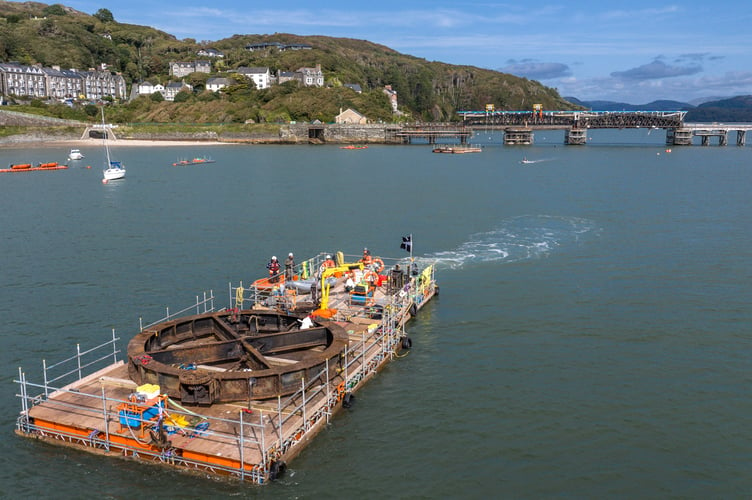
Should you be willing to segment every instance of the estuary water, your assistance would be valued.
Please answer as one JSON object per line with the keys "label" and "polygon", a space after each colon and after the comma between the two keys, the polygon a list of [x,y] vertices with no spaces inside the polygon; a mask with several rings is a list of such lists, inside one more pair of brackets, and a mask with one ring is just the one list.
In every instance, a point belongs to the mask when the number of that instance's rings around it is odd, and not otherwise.
{"label": "estuary water", "polygon": [[[0,216],[2,263],[0,278],[0,355],[4,384],[0,414],[0,496],[11,498],[179,498],[239,497],[292,498],[749,498],[752,494],[752,156],[751,147],[675,147],[667,153],[662,131],[594,131],[587,146],[563,146],[563,135],[537,133],[533,147],[501,146],[498,134],[480,132],[472,141],[484,145],[482,154],[436,155],[428,145],[372,146],[364,150],[342,150],[335,146],[277,146],[113,147],[113,155],[127,164],[128,178],[102,185],[103,153],[97,148],[82,149],[87,158],[62,171],[0,174]],[[51,364],[109,339],[114,328],[123,350],[140,325],[189,305],[206,290],[214,290],[220,307],[229,304],[228,284],[262,277],[269,256],[294,252],[299,258],[323,251],[402,257],[401,237],[412,232],[416,257],[436,260],[441,292],[407,328],[414,348],[377,375],[292,464],[281,481],[261,487],[187,475],[153,466],[95,456],[18,437],[12,433],[20,407],[15,379],[21,366],[29,379],[40,382],[42,359]],[[0,149],[0,164],[63,160],[69,149],[63,147]],[[217,163],[175,167],[173,161],[208,154]]]}

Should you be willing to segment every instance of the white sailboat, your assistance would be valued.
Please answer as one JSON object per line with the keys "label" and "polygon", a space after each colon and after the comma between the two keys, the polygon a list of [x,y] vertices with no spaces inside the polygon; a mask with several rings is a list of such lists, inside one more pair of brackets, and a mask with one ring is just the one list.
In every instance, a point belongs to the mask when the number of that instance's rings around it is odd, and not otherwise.
{"label": "white sailboat", "polygon": [[104,113],[104,108],[102,108],[102,122],[104,142],[107,162],[106,167],[103,172],[103,183],[107,183],[109,181],[124,178],[126,173],[126,170],[121,161],[114,161],[111,159],[108,141],[108,132],[105,124]]}

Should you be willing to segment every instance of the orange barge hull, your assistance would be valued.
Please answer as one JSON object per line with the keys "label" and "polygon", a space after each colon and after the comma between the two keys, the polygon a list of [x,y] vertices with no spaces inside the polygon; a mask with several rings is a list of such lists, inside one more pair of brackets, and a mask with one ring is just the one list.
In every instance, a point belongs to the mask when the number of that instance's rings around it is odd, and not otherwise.
{"label": "orange barge hull", "polygon": [[43,171],[58,170],[68,169],[68,165],[55,165],[57,166],[41,167],[34,167],[14,166],[10,168],[6,169],[0,169],[0,173],[13,172]]}

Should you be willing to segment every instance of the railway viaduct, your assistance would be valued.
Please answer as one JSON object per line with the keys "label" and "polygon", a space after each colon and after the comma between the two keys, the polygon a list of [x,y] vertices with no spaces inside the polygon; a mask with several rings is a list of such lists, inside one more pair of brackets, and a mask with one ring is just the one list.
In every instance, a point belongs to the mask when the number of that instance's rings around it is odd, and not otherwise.
{"label": "railway viaduct", "polygon": [[414,138],[426,139],[433,144],[438,138],[456,138],[465,143],[475,130],[499,130],[503,132],[505,145],[528,145],[533,143],[535,131],[552,130],[565,130],[565,144],[576,145],[586,144],[588,130],[597,129],[662,129],[666,131],[666,145],[692,145],[694,137],[701,137],[701,145],[709,145],[714,138],[718,144],[724,146],[728,144],[728,136],[736,130],[736,145],[745,146],[746,132],[752,129],[752,124],[722,124],[684,123],[685,111],[548,111],[538,110],[536,111],[462,111],[458,113],[463,122],[455,124],[441,123],[416,124],[403,127],[398,135],[407,143]]}

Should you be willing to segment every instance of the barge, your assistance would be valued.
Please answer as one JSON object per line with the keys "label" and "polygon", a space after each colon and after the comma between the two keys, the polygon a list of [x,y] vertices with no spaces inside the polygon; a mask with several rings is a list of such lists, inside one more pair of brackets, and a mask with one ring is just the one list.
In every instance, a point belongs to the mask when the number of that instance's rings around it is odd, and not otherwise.
{"label": "barge", "polygon": [[357,390],[384,365],[412,346],[404,327],[438,292],[433,263],[411,258],[350,260],[339,251],[335,258],[322,252],[283,273],[275,274],[246,286],[228,283],[229,304],[216,309],[214,292],[206,292],[190,307],[139,328],[122,355],[115,331],[107,342],[86,351],[77,346],[76,354],[56,364],[43,363],[41,381],[33,382],[20,367],[17,380],[21,409],[15,430],[18,435],[107,456],[120,457],[262,484],[282,476],[287,466],[340,409],[349,407]]}
{"label": "barge", "polygon": [[478,153],[482,152],[482,148],[478,146],[461,145],[455,146],[447,145],[435,146],[432,151],[433,153],[452,154]]}
{"label": "barge", "polygon": [[40,163],[36,166],[32,166],[32,164],[12,164],[6,169],[0,169],[0,173],[18,172],[41,171],[61,170],[68,169],[68,165],[59,164],[56,162],[49,162],[45,163]]}

